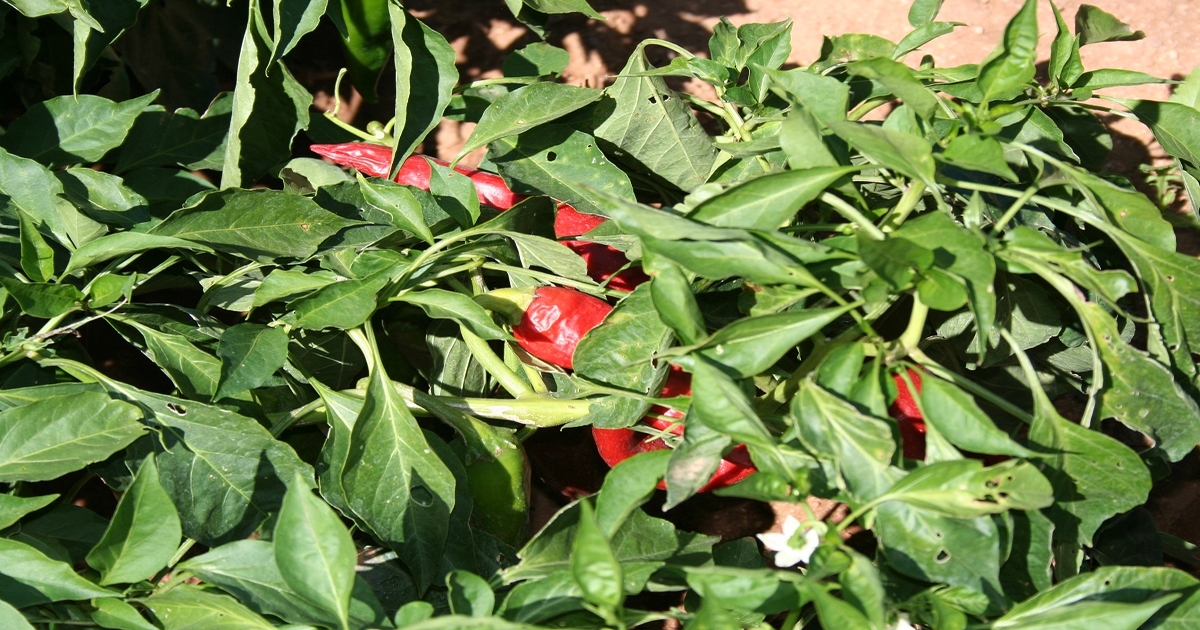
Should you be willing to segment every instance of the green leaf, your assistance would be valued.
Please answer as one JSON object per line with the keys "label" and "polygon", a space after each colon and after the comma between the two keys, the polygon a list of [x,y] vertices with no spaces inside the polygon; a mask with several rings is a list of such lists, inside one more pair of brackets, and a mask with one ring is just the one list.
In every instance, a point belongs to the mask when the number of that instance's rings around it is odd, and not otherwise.
{"label": "green leaf", "polygon": [[935,257],[933,251],[923,246],[894,234],[882,240],[875,240],[863,232],[859,232],[857,236],[859,253],[864,263],[881,278],[895,289],[902,290],[910,286],[915,277],[926,270],[933,264]]}
{"label": "green leaf", "polygon": [[1169,369],[1146,354],[1123,341],[1115,321],[1098,304],[1079,301],[1075,306],[1106,369],[1108,381],[1099,396],[1099,417],[1113,417],[1126,425],[1151,437],[1168,455],[1172,461],[1177,461],[1191,451],[1200,440],[1200,407],[1180,386]]}
{"label": "green leaf", "polygon": [[29,279],[37,283],[44,283],[54,277],[54,251],[38,231],[32,220],[18,208],[13,208],[19,219],[20,236],[21,268]]}
{"label": "green leaf", "polygon": [[716,226],[764,230],[773,230],[790,221],[800,209],[815,199],[828,187],[856,169],[848,167],[818,167],[807,169],[785,171],[766,175],[749,180],[703,201],[689,214],[689,218]]}
{"label": "green leaf", "polygon": [[334,614],[344,627],[348,627],[350,616],[350,604],[354,587],[357,552],[350,534],[334,511],[323,501],[314,496],[305,477],[297,472],[285,496],[274,531],[275,560],[283,580],[301,597]]}
{"label": "green leaf", "polygon": [[800,69],[795,69],[787,71],[768,70],[767,73],[787,96],[799,103],[820,122],[827,125],[832,122],[845,121],[848,108],[850,89],[846,84],[832,77]]}
{"label": "green leaf", "polygon": [[952,33],[955,28],[965,24],[958,22],[930,22],[918,26],[898,42],[891,58],[895,60],[901,59],[909,53],[942,36]]}
{"label": "green leaf", "polygon": [[433,30],[411,15],[397,3],[388,2],[388,10],[391,22],[391,36],[394,49],[393,59],[396,71],[395,126],[392,167],[388,179],[394,178],[403,162],[441,120],[444,112],[452,97],[452,89],[458,81],[459,75],[455,64],[456,54],[443,35]]}
{"label": "green leaf", "polygon": [[472,151],[499,139],[519,134],[582,108],[600,99],[603,93],[599,90],[550,82],[536,82],[512,91],[493,102],[485,111],[478,124],[457,156],[456,161]]}
{"label": "green leaf", "polygon": [[85,297],[77,288],[68,284],[34,283],[23,283],[14,278],[0,277],[0,284],[17,303],[23,312],[36,318],[51,319],[78,310]]}
{"label": "green leaf", "polygon": [[960,135],[952,140],[945,151],[936,155],[938,159],[957,167],[993,174],[1015,183],[1018,179],[1005,159],[1003,146],[993,137],[978,135]]}
{"label": "green leaf", "polygon": [[[620,152],[620,162],[636,165],[637,170],[659,177],[684,191],[690,191],[707,181],[715,162],[716,151],[710,138],[686,103],[668,87],[661,77],[633,76],[652,69],[641,46],[629,59],[616,81],[604,91],[605,98],[597,107],[596,138]],[[606,153],[618,156],[606,146]]]}
{"label": "green leaf", "polygon": [[653,359],[670,345],[672,338],[671,330],[661,321],[656,312],[649,287],[638,287],[617,305],[601,324],[591,330],[578,342],[573,355],[574,371],[583,377],[611,386],[643,394],[657,394],[650,391],[658,375]]}
{"label": "green leaf", "polygon": [[596,522],[601,532],[608,537],[613,536],[634,511],[648,500],[653,494],[659,481],[664,475],[671,452],[667,450],[660,450],[639,453],[617,464],[605,477],[604,484],[596,501]]}
{"label": "green leaf", "polygon": [[1056,4],[1051,3],[1051,7],[1056,21],[1057,32],[1051,46],[1051,52],[1048,70],[1052,85],[1061,88],[1071,87],[1085,71],[1080,58],[1079,43],[1077,38],[1072,35]]}
{"label": "green leaf", "polygon": [[422,592],[436,579],[449,532],[449,519],[455,503],[455,479],[445,463],[433,452],[428,438],[377,363],[372,372],[364,405],[353,426],[341,481],[348,505],[366,530],[387,546],[397,550],[401,560],[413,575]]}
{"label": "green leaf", "polygon": [[1080,46],[1095,43],[1114,41],[1136,41],[1144,38],[1146,34],[1141,31],[1131,31],[1129,25],[1121,21],[1114,16],[1095,6],[1084,4],[1079,7],[1075,17],[1076,31]]}
{"label": "green leaf", "polygon": [[417,236],[429,244],[434,244],[433,235],[426,221],[420,204],[408,187],[399,185],[387,180],[376,178],[366,179],[360,173],[357,177],[365,201],[373,207],[391,217],[392,224]]}
{"label": "green leaf", "polygon": [[1135,71],[1119,69],[1100,69],[1082,73],[1079,77],[1071,86],[1073,88],[1095,90],[1111,87],[1166,83],[1167,80],[1148,74]]}
{"label": "green leaf", "polygon": [[33,220],[37,227],[46,229],[62,245],[68,249],[73,249],[104,234],[107,230],[105,226],[85,216],[63,197],[64,187],[51,171],[35,161],[12,154],[0,148],[0,191],[6,199],[0,197],[0,214],[15,217],[17,211],[23,212]]}
{"label": "green leaf", "polygon": [[539,127],[536,132],[498,139],[489,144],[489,158],[514,191],[525,194],[544,194],[570,204],[580,212],[594,214],[603,213],[603,204],[595,199],[589,188],[632,201],[634,194],[628,175],[611,163],[599,148],[591,135],[562,124],[547,124]]}
{"label": "green leaf", "polygon": [[578,530],[575,537],[570,555],[572,576],[580,588],[586,601],[608,611],[613,611],[622,604],[624,597],[622,566],[611,548],[607,537],[597,524],[594,509],[586,499],[579,503],[581,512]]}
{"label": "green leaf", "polygon": [[931,511],[957,518],[970,518],[987,514],[997,514],[1011,509],[1032,510],[1043,508],[1052,504],[1054,499],[1050,483],[1028,462],[1011,460],[985,468],[979,460],[961,459],[933,463],[918,468],[901,479],[886,492],[887,499],[900,501]]}
{"label": "green leaf", "polygon": [[461,324],[483,339],[502,340],[508,339],[510,336],[494,322],[489,314],[470,297],[461,293],[435,288],[401,294],[397,299],[421,307],[431,318],[452,320]]}
{"label": "green leaf", "polygon": [[[275,543],[261,540],[240,540],[226,544],[184,561],[178,567],[236,597],[249,608],[260,614],[273,615],[292,623],[334,627],[341,623],[334,614],[303,598],[293,590],[284,579],[277,564]],[[383,626],[384,613],[365,581],[360,578],[356,580],[350,607],[350,615],[353,622],[362,626]]]}
{"label": "green leaf", "polygon": [[106,585],[137,582],[149,579],[170,561],[179,544],[182,533],[178,512],[160,482],[155,458],[151,455],[143,462],[130,486],[121,497],[111,521],[102,538],[87,556],[87,563],[101,573],[100,585]]}
{"label": "green leaf", "polygon": [[137,408],[97,392],[83,392],[67,396],[53,396],[0,412],[0,481],[8,482],[49,480],[82,468],[90,463],[103,460],[127,446],[143,433],[144,427],[137,421],[141,414]]}
{"label": "green leaf", "polygon": [[77,575],[68,563],[52,559],[30,545],[12,539],[0,538],[0,591],[5,593],[3,601],[17,608],[52,602],[88,600],[95,598],[120,597],[120,593],[105,589]]}
{"label": "green leaf", "polygon": [[810,380],[805,380],[791,403],[791,414],[795,421],[795,429],[800,440],[818,459],[825,461],[841,479],[830,479],[860,501],[870,500],[885,493],[900,476],[898,470],[888,467],[897,446],[889,422],[869,415]]}
{"label": "green leaf", "polygon": [[914,0],[908,12],[908,20],[910,25],[917,27],[930,23],[935,19],[941,8],[944,0]]}
{"label": "green leaf", "polygon": [[184,165],[192,168],[219,167],[225,143],[230,127],[232,98],[219,96],[202,116],[188,107],[169,112],[153,107],[148,108],[137,118],[120,150],[114,172],[121,174],[145,167]]}
{"label": "green leaf", "polygon": [[495,594],[487,581],[475,574],[464,570],[456,570],[447,574],[446,583],[449,590],[448,596],[451,612],[458,615],[464,615],[477,618],[488,618],[492,616],[495,606]]}
{"label": "green leaf", "polygon": [[242,39],[231,108],[231,119],[222,164],[221,188],[226,189],[249,184],[289,157],[293,138],[300,130],[308,128],[311,96],[281,62],[272,62],[272,42],[266,41],[267,26],[261,12],[261,5],[255,3],[251,8]]}
{"label": "green leaf", "polygon": [[273,6],[272,35],[270,65],[279,61],[296,46],[300,39],[315,29],[319,20],[326,11],[328,0],[278,0]]}
{"label": "green leaf", "polygon": [[501,232],[516,244],[523,266],[527,268],[541,267],[563,277],[582,282],[592,282],[591,278],[587,275],[587,264],[582,257],[561,243],[544,237],[512,232]]}
{"label": "green leaf", "polygon": [[290,307],[296,311],[296,327],[317,330],[328,328],[350,329],[360,325],[368,319],[377,307],[377,295],[389,279],[385,270],[360,280],[345,280],[333,283],[291,303]]}
{"label": "green leaf", "polygon": [[360,222],[345,219],[325,210],[308,198],[273,190],[251,190],[235,189],[216,192],[206,196],[196,204],[176,212],[151,230],[151,234],[176,237],[209,246],[219,251],[234,253],[257,261],[272,262],[279,257],[306,258],[314,254],[321,243],[339,231]]}
{"label": "green leaf", "polygon": [[982,102],[987,103],[998,100],[1007,100],[1014,97],[1027,88],[1034,77],[1036,68],[1038,29],[1036,0],[1025,0],[1022,7],[1006,26],[1002,42],[980,66],[977,83],[982,94]]}
{"label": "green leaf", "polygon": [[147,4],[148,0],[116,0],[87,5],[87,19],[80,19],[77,15],[74,24],[74,61],[73,88],[77,93],[86,72],[91,69],[110,45],[128,28],[134,24],[141,9]]}
{"label": "green leaf", "polygon": [[212,248],[179,238],[136,232],[118,232],[95,239],[75,250],[64,273],[68,274],[74,271],[87,268],[98,263],[132,254],[159,249],[179,249],[212,253]]}
{"label": "green leaf", "polygon": [[904,575],[925,581],[963,587],[983,593],[999,593],[1000,537],[992,516],[984,516],[968,519],[952,518],[899,501],[888,501],[877,507],[874,533],[879,537],[882,553],[889,566]]}
{"label": "green leaf", "polygon": [[921,82],[911,68],[899,62],[883,58],[875,58],[853,62],[847,65],[847,71],[852,75],[876,81],[906,104],[921,118],[927,120],[933,116],[938,108],[938,97]]}
{"label": "green leaf", "polygon": [[570,60],[570,54],[564,49],[545,42],[534,42],[512,52],[504,59],[503,72],[505,77],[540,77],[552,75],[560,75],[566,68]]}
{"label": "green leaf", "polygon": [[0,494],[0,530],[5,529],[14,524],[26,515],[37,511],[54,502],[60,495],[56,494],[31,497],[21,497],[10,494]]}
{"label": "green leaf", "polygon": [[679,266],[671,262],[655,258],[647,261],[647,270],[652,272],[651,293],[659,318],[670,327],[681,342],[689,345],[700,343],[707,335],[705,323],[687,277]]}
{"label": "green leaf", "polygon": [[113,320],[131,325],[141,334],[144,340],[147,355],[164,371],[185,397],[193,399],[212,399],[220,381],[221,363],[217,358],[196,346],[185,337],[160,330],[122,316],[113,315]]}
{"label": "green leaf", "polygon": [[697,348],[699,352],[715,363],[724,367],[728,373],[741,378],[748,378],[767,371],[779,360],[795,349],[798,344],[819,332],[827,325],[847,312],[852,307],[838,307],[825,309],[808,309],[742,318],[717,331]]}
{"label": "green leaf", "polygon": [[587,0],[522,0],[525,4],[537,12],[552,14],[581,13],[590,18],[598,20],[607,19],[591,7]]}
{"label": "green leaf", "polygon": [[936,168],[930,145],[924,139],[914,135],[888,129],[872,124],[841,121],[826,121],[832,130],[870,160],[884,167],[925,182],[930,188],[934,187],[934,175]]}
{"label": "green leaf", "polygon": [[197,585],[183,584],[168,591],[158,592],[140,602],[149,609],[166,630],[273,630],[275,626],[228,596],[204,590]]}
{"label": "green leaf", "polygon": [[1173,102],[1139,101],[1132,106],[1133,113],[1154,132],[1155,137],[1166,153],[1195,165],[1200,164],[1200,111],[1195,107]]}
{"label": "green leaf", "polygon": [[451,216],[459,226],[465,229],[474,225],[480,217],[480,202],[476,188],[470,177],[465,176],[453,169],[433,161],[429,161],[430,171],[429,192],[437,201],[442,210]]}
{"label": "green leaf", "polygon": [[221,378],[212,399],[219,400],[225,397],[262,386],[287,360],[288,333],[282,328],[243,322],[229,328],[222,334],[216,353],[221,360]]}
{"label": "green leaf", "polygon": [[1056,501],[1045,513],[1056,523],[1055,539],[1070,543],[1091,546],[1095,531],[1109,518],[1144,503],[1151,487],[1150,475],[1140,458],[1133,450],[1109,436],[1063,419],[1052,407],[1044,406],[1039,409],[1029,433],[1030,442],[1046,449],[1048,453],[1039,459],[1043,472],[1054,488]]}
{"label": "green leaf", "polygon": [[97,162],[110,150],[121,145],[135,120],[158,95],[158,90],[140,97],[119,104],[101,97],[86,94],[56,97],[31,107],[22,117],[9,126],[5,135],[0,138],[0,146],[15,154],[38,161],[50,167]]}
{"label": "green leaf", "polygon": [[[995,628],[1066,628],[1082,630],[1100,625],[1106,628],[1123,629],[1139,628],[1159,610],[1182,594],[1194,592],[1195,580],[1175,570],[1161,568],[1108,566],[1070,578],[1018,604],[993,622]],[[1170,627],[1161,616],[1157,617],[1160,624],[1150,624],[1156,627]],[[1146,593],[1166,595],[1147,601]]]}
{"label": "green leaf", "polygon": [[253,419],[210,405],[121,386],[115,393],[134,401],[150,415],[162,434],[154,443],[161,483],[180,512],[184,535],[210,546],[249,536],[270,514],[278,511],[286,489],[283,479],[291,478],[295,470],[311,476],[311,468],[299,458],[291,446],[273,438],[263,426]]}
{"label": "green leaf", "polygon": [[109,628],[116,628],[122,630],[158,630],[158,627],[146,620],[138,610],[124,600],[107,598],[93,600],[92,605],[96,608],[91,613],[91,619],[102,627]]}
{"label": "green leaf", "polygon": [[279,300],[287,300],[299,297],[332,284],[338,280],[337,274],[324,270],[312,271],[305,269],[275,269],[266,276],[255,290],[253,305],[255,308]]}
{"label": "green leaf", "polygon": [[929,376],[921,378],[920,403],[923,418],[959,448],[977,453],[1000,454],[1018,457],[1030,457],[1034,454],[1011,439],[1007,433],[1001,431],[969,395],[950,382]]}

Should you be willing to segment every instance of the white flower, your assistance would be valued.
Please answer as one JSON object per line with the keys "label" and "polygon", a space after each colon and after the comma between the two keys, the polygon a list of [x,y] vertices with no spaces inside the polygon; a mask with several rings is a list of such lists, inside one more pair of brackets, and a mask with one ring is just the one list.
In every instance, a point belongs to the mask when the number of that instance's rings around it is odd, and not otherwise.
{"label": "white flower", "polygon": [[910,621],[909,614],[902,612],[898,614],[898,618],[896,622],[886,627],[886,630],[919,630],[919,626],[913,625]]}
{"label": "white flower", "polygon": [[796,536],[801,527],[802,523],[793,516],[789,515],[785,518],[781,533],[769,533],[757,535],[766,548],[775,553],[774,561],[777,567],[785,568],[794,566],[799,563],[807,563],[821,542],[821,537],[826,529],[824,522],[803,522],[805,528],[801,536]]}

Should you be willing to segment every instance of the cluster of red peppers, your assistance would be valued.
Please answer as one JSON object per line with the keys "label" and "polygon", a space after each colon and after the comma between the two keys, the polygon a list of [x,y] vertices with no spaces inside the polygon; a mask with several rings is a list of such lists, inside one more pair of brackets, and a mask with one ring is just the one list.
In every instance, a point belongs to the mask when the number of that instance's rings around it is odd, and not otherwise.
{"label": "cluster of red peppers", "polygon": [[[570,370],[575,347],[586,333],[601,324],[614,307],[602,300],[570,288],[541,286],[516,302],[524,307],[519,322],[513,325],[512,332],[519,346],[533,356],[549,364]],[[608,220],[603,216],[581,213],[565,202],[558,203],[554,230],[561,243],[584,258],[589,276],[615,290],[630,291],[649,279],[640,267],[632,266],[622,251],[600,243],[574,239]],[[311,144],[312,151],[342,166],[352,167],[367,176],[387,177],[393,154],[388,147],[369,143]],[[610,467],[638,453],[671,448],[663,439],[632,428],[610,429],[593,428],[592,432],[600,456]],[[902,376],[893,375],[900,394],[888,411],[899,424],[905,458],[923,459],[925,425],[919,409]],[[481,205],[505,211],[526,198],[510,189],[499,175],[457,166],[454,170],[472,179]],[[756,471],[743,444],[728,453],[701,492],[737,483]],[[447,166],[445,162],[427,156],[413,155],[405,160],[394,181],[428,191],[431,177],[431,162]],[[656,404],[642,422],[661,434],[683,435],[682,412]],[[691,375],[672,365],[660,394],[667,398],[691,395]],[[907,371],[919,393],[921,382],[917,371]]]}

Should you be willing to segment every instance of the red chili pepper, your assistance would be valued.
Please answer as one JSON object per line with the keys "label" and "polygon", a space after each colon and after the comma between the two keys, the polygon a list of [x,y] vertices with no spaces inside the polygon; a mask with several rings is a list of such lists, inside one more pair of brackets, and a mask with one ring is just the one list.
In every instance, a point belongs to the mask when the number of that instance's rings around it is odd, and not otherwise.
{"label": "red chili pepper", "polygon": [[[592,432],[601,458],[611,467],[636,454],[670,448],[661,438],[649,436],[643,432],[628,428],[614,429],[593,428]],[[716,471],[699,491],[704,492],[734,484],[757,472],[744,445],[739,445],[723,458]],[[642,421],[659,431],[669,431],[675,435],[683,435],[683,425],[666,418],[682,419],[684,414],[676,410],[656,405],[649,411],[662,417],[647,415]],[[661,392],[662,397],[687,396],[691,394],[691,376],[673,365]],[[659,489],[665,489],[665,482],[659,482]]]}
{"label": "red chili pepper", "polygon": [[[569,240],[562,243],[580,255],[588,265],[588,276],[599,282],[609,280],[608,286],[616,290],[631,291],[649,278],[640,268],[632,267],[612,276],[629,262],[624,253],[608,245],[583,241]],[[367,143],[310,144],[312,151],[342,166],[352,167],[369,176],[386,177],[391,164],[392,150],[385,146]],[[480,204],[499,210],[506,210],[527,197],[511,190],[499,175],[457,166],[456,171],[469,177],[475,185]],[[556,238],[578,237],[608,220],[604,216],[582,213],[563,201],[558,203],[554,225]],[[431,176],[430,160],[447,167],[446,162],[427,156],[413,155],[406,159],[395,179],[398,183],[428,190]]]}
{"label": "red chili pepper", "polygon": [[[894,373],[892,377],[898,389],[898,396],[889,408],[889,415],[898,422],[900,431],[904,457],[909,459],[924,460],[926,452],[925,438],[926,426],[923,416],[903,376]],[[916,370],[909,368],[906,373],[916,389],[918,395],[921,391],[921,374]]]}
{"label": "red chili pepper", "polygon": [[486,308],[506,315],[514,324],[512,329],[519,346],[531,355],[553,365],[567,369],[573,368],[572,357],[579,340],[589,331],[599,325],[614,308],[607,302],[571,288],[545,286],[534,289],[499,289],[476,297],[477,301]]}

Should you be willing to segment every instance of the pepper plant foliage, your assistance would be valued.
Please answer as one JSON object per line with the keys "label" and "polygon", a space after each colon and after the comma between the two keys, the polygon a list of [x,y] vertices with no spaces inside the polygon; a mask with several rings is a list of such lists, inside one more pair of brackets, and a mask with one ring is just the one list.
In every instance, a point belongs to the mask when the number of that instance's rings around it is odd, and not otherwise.
{"label": "pepper plant foliage", "polygon": [[[981,63],[945,68],[911,53],[959,25],[936,20],[941,1],[915,0],[908,15],[914,30],[897,43],[861,33],[830,37],[812,66],[784,69],[792,23],[717,25],[705,56],[657,39],[639,44],[613,83],[601,90],[562,84],[565,51],[539,42],[510,54],[503,78],[461,84],[447,40],[396,2],[301,0],[214,2],[7,0],[0,7],[0,86],[9,105],[0,142],[0,617],[5,628],[81,626],[112,628],[627,628],[676,619],[686,628],[890,628],[906,620],[927,628],[1186,628],[1200,613],[1198,581],[1163,562],[1192,562],[1189,543],[1157,533],[1142,506],[1170,466],[1200,442],[1200,380],[1192,344],[1200,344],[1200,261],[1181,253],[1157,203],[1103,168],[1113,143],[1096,113],[1134,118],[1153,130],[1195,201],[1200,163],[1200,80],[1193,76],[1166,103],[1105,98],[1108,88],[1162,80],[1122,69],[1084,69],[1079,47],[1140,35],[1101,9],[1083,5],[1072,29],[1056,10],[1047,82],[1035,82],[1036,0],[1028,0]],[[537,532],[526,529],[528,471],[521,440],[559,426],[632,427],[647,413],[672,363],[693,375],[694,391],[676,447],[619,463],[597,494],[570,502]],[[797,504],[812,494],[848,504],[849,517],[819,530],[801,525],[781,555],[805,564],[779,569],[753,538],[725,541],[680,529],[645,505],[663,478],[668,508],[689,500],[733,446],[745,444],[758,473],[717,493]],[[481,206],[470,180],[435,164],[426,190],[350,172],[306,155],[307,143],[363,139],[394,148],[391,176],[444,118],[478,122],[463,151],[487,147],[484,164],[529,198],[503,212]],[[616,310],[581,341],[569,372],[524,355],[483,292],[553,284],[608,298]],[[288,68],[322,20],[337,30],[353,83],[370,98],[394,84],[395,120],[353,133],[310,111],[311,96]],[[628,293],[591,280],[581,259],[553,238],[555,199],[611,219],[579,238],[619,248],[653,279]],[[906,459],[887,408],[919,375],[925,458]],[[540,35],[558,12],[596,13],[582,0],[507,0],[510,10]],[[715,88],[716,102],[671,90],[668,77],[695,78]],[[649,63],[653,46],[675,54],[665,67]],[[116,504],[76,499],[119,492]],[[851,548],[839,533],[864,528]],[[120,371],[133,352],[150,360]]]}

